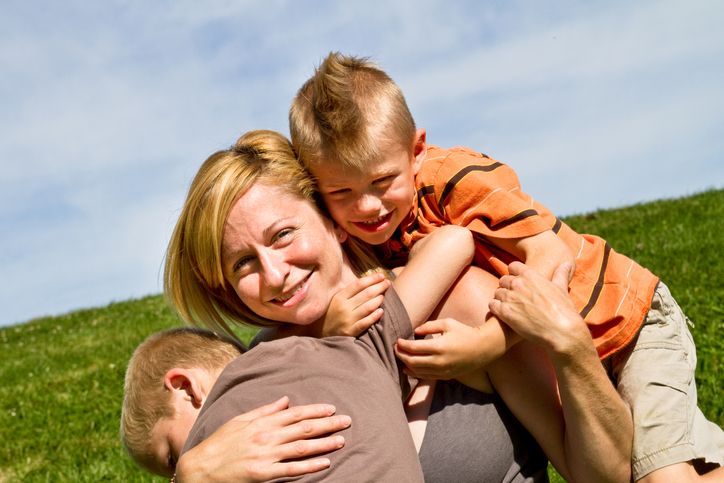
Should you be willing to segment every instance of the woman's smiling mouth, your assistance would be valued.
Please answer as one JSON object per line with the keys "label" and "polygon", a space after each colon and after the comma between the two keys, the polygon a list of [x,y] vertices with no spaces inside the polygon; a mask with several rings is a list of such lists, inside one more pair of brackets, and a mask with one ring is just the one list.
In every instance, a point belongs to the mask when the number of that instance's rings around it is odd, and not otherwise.
{"label": "woman's smiling mouth", "polygon": [[310,277],[315,271],[311,271],[304,279],[290,289],[272,300],[273,303],[281,305],[284,307],[289,307],[294,305],[304,298],[308,290]]}

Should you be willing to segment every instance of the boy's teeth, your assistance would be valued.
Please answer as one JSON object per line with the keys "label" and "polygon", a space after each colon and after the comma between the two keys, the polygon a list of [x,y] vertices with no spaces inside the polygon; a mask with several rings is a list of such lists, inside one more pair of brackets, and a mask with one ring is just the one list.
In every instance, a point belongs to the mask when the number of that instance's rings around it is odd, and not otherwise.
{"label": "boy's teeth", "polygon": [[380,222],[383,218],[384,220],[384,216],[380,216],[375,219],[371,220],[364,221],[363,223],[368,224],[374,224]]}

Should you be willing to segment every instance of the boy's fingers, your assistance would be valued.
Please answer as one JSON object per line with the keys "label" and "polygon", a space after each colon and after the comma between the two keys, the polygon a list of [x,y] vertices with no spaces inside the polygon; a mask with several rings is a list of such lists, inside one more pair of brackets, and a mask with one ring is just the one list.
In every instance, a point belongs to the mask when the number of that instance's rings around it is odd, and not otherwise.
{"label": "boy's fingers", "polygon": [[366,287],[349,298],[358,305],[362,304],[366,301],[373,298],[381,297],[391,284],[388,280],[384,279],[379,281],[372,285]]}
{"label": "boy's fingers", "polygon": [[356,323],[355,323],[353,327],[355,334],[355,336],[360,334],[371,327],[375,323],[380,320],[384,313],[383,308],[377,308],[368,315],[364,317]]}
{"label": "boy's fingers", "polygon": [[438,343],[436,339],[422,339],[416,340],[398,339],[396,344],[395,349],[399,357],[410,355],[424,355],[437,353]]}
{"label": "boy's fingers", "polygon": [[447,327],[447,323],[444,319],[439,319],[426,322],[415,329],[415,335],[426,335],[439,333],[443,333]]}
{"label": "boy's fingers", "polygon": [[356,317],[361,318],[372,313],[380,307],[384,299],[384,295],[378,295],[365,301],[356,307],[354,311]]}

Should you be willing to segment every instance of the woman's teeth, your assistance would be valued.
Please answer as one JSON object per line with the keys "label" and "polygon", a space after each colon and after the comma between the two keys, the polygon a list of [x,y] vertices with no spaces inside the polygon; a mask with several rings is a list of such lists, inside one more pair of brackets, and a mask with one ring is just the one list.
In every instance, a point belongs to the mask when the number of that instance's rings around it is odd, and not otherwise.
{"label": "woman's teeth", "polygon": [[290,291],[285,294],[278,296],[275,300],[278,302],[285,302],[292,298],[292,297],[302,289],[303,285],[306,280],[306,278]]}

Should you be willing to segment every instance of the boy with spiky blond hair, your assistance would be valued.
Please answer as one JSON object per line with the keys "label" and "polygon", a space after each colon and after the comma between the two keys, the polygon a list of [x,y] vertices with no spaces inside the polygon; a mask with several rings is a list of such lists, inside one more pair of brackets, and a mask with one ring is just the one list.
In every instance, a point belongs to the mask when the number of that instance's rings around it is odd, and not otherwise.
{"label": "boy with spiky blond hair", "polygon": [[[694,373],[696,358],[688,321],[663,283],[651,272],[613,249],[600,237],[578,234],[522,190],[513,169],[483,154],[462,147],[448,149],[427,145],[425,129],[417,129],[400,89],[388,75],[366,59],[331,53],[298,92],[290,109],[291,140],[302,163],[316,179],[323,202],[334,220],[352,235],[376,247],[384,260],[398,264],[416,242],[445,224],[463,225],[473,231],[476,243],[475,264],[501,276],[516,259],[549,277],[557,266],[566,261],[575,262],[569,290],[576,307],[587,322],[599,354],[623,399],[631,406],[635,422],[633,468],[635,481],[697,481],[699,472],[724,463],[724,435],[718,426],[706,420],[697,406]],[[398,355],[417,375],[454,377],[481,368],[504,353],[518,338],[493,318],[476,330],[461,325],[449,326],[436,320],[415,330],[418,335],[442,333],[437,339],[398,342]],[[494,300],[489,307],[494,314],[499,307]]]}

